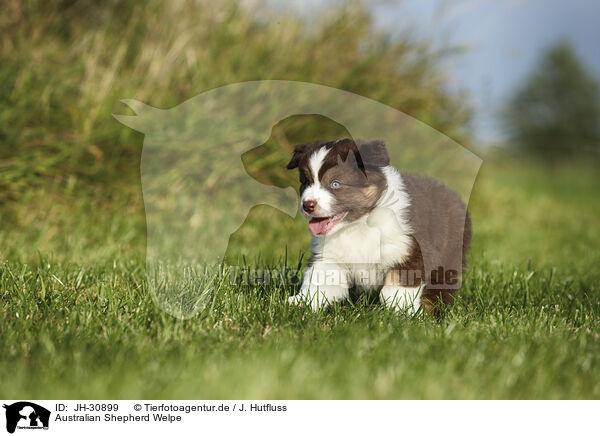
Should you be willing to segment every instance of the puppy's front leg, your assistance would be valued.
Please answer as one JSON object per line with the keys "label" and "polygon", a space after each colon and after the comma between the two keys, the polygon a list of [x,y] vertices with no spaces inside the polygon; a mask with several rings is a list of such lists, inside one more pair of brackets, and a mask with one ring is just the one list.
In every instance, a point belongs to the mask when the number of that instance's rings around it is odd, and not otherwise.
{"label": "puppy's front leg", "polygon": [[302,287],[299,294],[288,299],[289,304],[299,304],[303,302],[307,304],[314,310],[324,309],[333,302],[345,300],[349,295],[348,272],[344,269],[333,263],[328,263],[316,262],[305,271]]}

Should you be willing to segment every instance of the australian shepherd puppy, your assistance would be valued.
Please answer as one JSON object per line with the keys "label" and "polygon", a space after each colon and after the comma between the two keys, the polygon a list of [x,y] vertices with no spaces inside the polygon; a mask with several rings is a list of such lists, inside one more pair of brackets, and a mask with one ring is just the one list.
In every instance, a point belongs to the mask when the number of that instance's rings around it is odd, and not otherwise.
{"label": "australian shepherd puppy", "polygon": [[300,210],[309,220],[309,227],[312,234],[311,251],[313,255],[309,262],[299,294],[290,298],[290,303],[306,303],[316,310],[360,292],[379,292],[380,301],[391,308],[414,313],[420,309],[431,311],[438,300],[447,304],[452,303],[452,295],[460,286],[460,277],[471,235],[470,219],[465,205],[457,194],[434,180],[418,175],[402,174],[390,165],[390,160],[384,143],[380,141],[362,142],[348,139],[329,142],[319,142],[297,145],[287,169],[299,168],[301,202]]}

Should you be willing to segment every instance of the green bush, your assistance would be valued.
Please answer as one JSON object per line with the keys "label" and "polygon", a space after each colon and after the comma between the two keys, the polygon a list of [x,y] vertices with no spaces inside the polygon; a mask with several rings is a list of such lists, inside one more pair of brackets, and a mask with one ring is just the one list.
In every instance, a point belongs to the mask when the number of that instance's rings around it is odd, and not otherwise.
{"label": "green bush", "polygon": [[600,156],[600,101],[599,84],[578,57],[574,49],[566,42],[560,42],[545,49],[537,65],[512,97],[504,113],[505,127],[509,134],[512,148],[544,160],[570,158],[574,156]]}

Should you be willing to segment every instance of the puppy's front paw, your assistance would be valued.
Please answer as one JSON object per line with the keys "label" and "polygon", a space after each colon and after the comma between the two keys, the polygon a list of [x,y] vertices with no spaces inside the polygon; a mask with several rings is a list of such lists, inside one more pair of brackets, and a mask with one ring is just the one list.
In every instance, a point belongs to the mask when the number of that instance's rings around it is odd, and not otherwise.
{"label": "puppy's front paw", "polygon": [[292,296],[288,298],[288,304],[293,305],[305,305],[309,306],[313,310],[317,310],[320,308],[324,308],[327,304],[322,295],[315,293],[310,293],[308,289],[302,290],[298,295]]}
{"label": "puppy's front paw", "polygon": [[295,305],[306,305],[314,311],[325,309],[330,303],[329,299],[324,292],[315,290],[310,288],[302,289],[299,294],[288,298],[288,304]]}
{"label": "puppy's front paw", "polygon": [[287,299],[288,304],[293,305],[300,305],[304,300],[304,298],[302,294],[298,294],[293,296],[292,296]]}

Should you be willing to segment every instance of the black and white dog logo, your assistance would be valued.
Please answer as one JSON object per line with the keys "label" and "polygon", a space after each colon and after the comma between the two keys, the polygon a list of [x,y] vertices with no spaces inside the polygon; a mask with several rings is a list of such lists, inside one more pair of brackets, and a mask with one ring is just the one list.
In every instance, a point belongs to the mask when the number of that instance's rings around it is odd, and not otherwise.
{"label": "black and white dog logo", "polygon": [[9,433],[14,433],[16,428],[23,429],[48,429],[50,416],[51,412],[45,408],[34,403],[25,401],[21,401],[8,405],[2,405],[6,410],[6,428]]}

